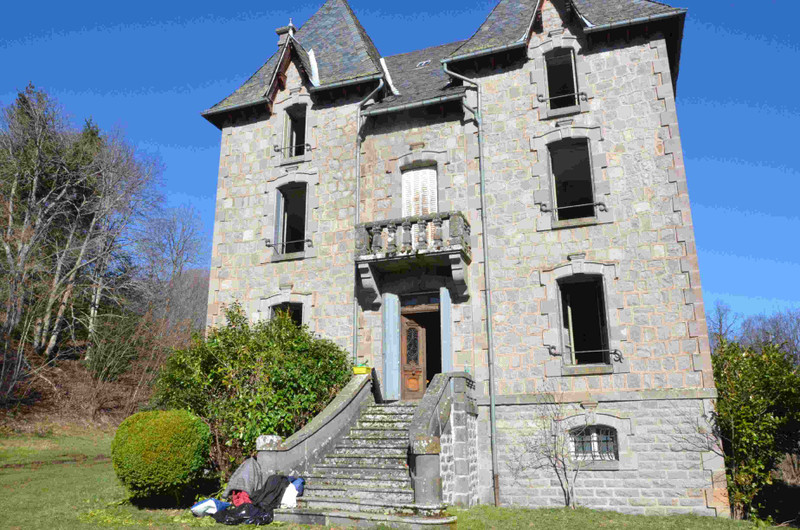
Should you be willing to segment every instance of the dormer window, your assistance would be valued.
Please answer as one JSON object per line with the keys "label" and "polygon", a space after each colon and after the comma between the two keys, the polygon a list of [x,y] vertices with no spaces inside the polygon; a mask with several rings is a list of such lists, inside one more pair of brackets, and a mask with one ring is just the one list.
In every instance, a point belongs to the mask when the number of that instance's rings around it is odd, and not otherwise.
{"label": "dormer window", "polygon": [[578,97],[577,82],[574,53],[572,49],[560,48],[552,51],[545,56],[548,93],[548,104],[550,110],[559,110],[579,105]]}
{"label": "dormer window", "polygon": [[306,115],[307,107],[304,105],[297,105],[286,109],[286,116],[285,134],[284,149],[284,156],[290,158],[304,156],[306,153]]}

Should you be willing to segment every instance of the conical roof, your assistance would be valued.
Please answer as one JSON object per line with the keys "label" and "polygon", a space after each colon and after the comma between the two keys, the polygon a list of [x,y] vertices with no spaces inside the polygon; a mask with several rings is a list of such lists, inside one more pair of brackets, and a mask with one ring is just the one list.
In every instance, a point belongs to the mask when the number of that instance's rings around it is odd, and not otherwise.
{"label": "conical roof", "polygon": [[[294,39],[300,46],[301,61],[307,61],[307,53],[313,49],[319,74],[319,81],[322,86],[374,76],[381,73],[380,55],[372,41],[357,18],[346,0],[328,0],[294,35]],[[240,87],[229,96],[204,113],[206,116],[235,108],[246,106],[264,101],[280,62],[281,50],[277,50],[263,66]]]}

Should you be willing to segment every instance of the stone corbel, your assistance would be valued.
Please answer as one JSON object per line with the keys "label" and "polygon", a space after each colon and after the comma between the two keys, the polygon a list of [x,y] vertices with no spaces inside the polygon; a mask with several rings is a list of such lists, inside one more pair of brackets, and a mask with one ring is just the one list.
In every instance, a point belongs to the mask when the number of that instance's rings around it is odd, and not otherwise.
{"label": "stone corbel", "polygon": [[357,263],[357,272],[361,282],[362,290],[362,294],[367,304],[373,307],[381,305],[381,297],[378,289],[376,280],[371,266],[367,263]]}
{"label": "stone corbel", "polygon": [[468,297],[467,270],[467,265],[462,254],[460,253],[450,254],[449,256],[452,278],[455,285],[455,293],[457,297],[464,298]]}

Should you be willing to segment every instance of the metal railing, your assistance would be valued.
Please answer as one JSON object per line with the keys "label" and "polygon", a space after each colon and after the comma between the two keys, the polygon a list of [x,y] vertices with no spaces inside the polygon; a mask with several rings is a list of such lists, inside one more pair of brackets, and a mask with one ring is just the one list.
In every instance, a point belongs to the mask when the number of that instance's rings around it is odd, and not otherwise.
{"label": "metal railing", "polygon": [[550,208],[547,204],[543,203],[540,206],[542,212],[548,212],[564,210],[568,209],[584,207],[593,206],[591,207],[597,206],[599,210],[604,212],[608,211],[605,202],[589,202],[591,203],[586,203],[574,205],[564,206],[554,208]]}
{"label": "metal railing", "polygon": [[546,98],[539,94],[536,99],[540,102],[549,102],[553,100],[561,99],[566,98],[572,98],[576,100],[584,101],[588,101],[588,95],[584,92],[575,92],[577,93],[572,93],[555,96],[550,97]]}
{"label": "metal railing", "polygon": [[[303,144],[295,144],[283,147],[279,147],[277,144],[273,146],[274,151],[279,153],[283,153],[286,151],[290,151],[290,157],[298,156],[302,156],[313,149],[309,143],[305,143]],[[298,154],[296,150],[301,147],[303,148],[303,152]]]}
{"label": "metal railing", "polygon": [[305,250],[306,246],[305,244],[307,243],[309,247],[313,247],[313,243],[311,239],[306,239],[272,243],[270,239],[266,239],[265,242],[267,248],[272,248],[279,254],[286,254],[286,248],[296,244],[303,243],[298,250],[292,250],[292,252],[301,252]]}
{"label": "metal railing", "polygon": [[[586,354],[601,353],[603,360],[602,364],[612,364],[612,362],[621,363],[624,361],[624,357],[622,353],[619,349],[600,349],[596,350],[580,350],[570,353],[576,357],[581,354]],[[551,356],[560,356],[562,355],[556,346],[549,346],[548,349]]]}

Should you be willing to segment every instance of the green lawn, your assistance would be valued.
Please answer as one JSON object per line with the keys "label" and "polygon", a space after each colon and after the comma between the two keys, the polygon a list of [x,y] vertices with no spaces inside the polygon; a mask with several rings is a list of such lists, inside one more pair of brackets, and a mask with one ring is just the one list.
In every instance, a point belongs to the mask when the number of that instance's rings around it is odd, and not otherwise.
{"label": "green lawn", "polygon": [[[187,510],[142,510],[126,502],[126,493],[117,481],[109,459],[112,433],[89,428],[59,428],[41,430],[36,434],[0,434],[0,528],[94,528],[98,527],[163,528],[184,528],[217,526],[211,518],[194,519]],[[751,527],[746,523],[738,523],[725,520],[688,516],[656,517],[628,516],[615,513],[586,510],[536,510],[497,508],[482,506],[467,510],[451,510],[458,518],[458,530],[498,529],[585,530],[604,529],[689,529],[710,530]],[[277,523],[273,526],[293,530],[307,527]]]}

